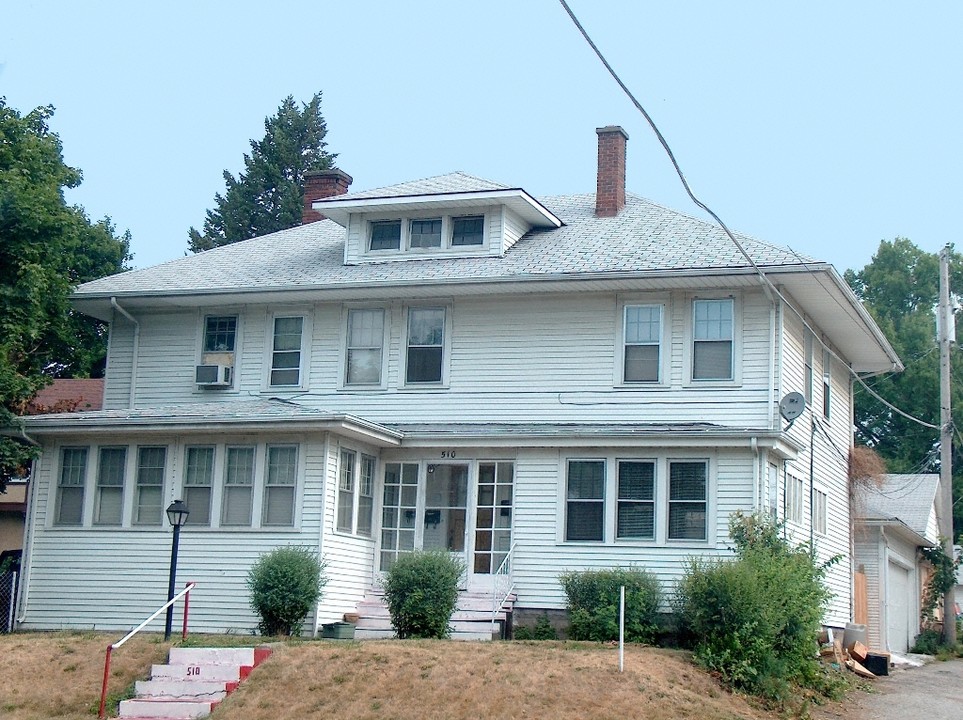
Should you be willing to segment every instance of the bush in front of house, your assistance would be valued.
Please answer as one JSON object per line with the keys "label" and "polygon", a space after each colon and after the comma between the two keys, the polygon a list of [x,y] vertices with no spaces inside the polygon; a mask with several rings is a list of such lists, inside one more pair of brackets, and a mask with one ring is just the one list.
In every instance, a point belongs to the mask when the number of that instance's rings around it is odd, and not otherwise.
{"label": "bush in front of house", "polygon": [[513,627],[513,639],[521,641],[524,640],[534,640],[538,641],[549,640],[558,640],[558,635],[556,631],[548,617],[547,613],[542,613],[536,620],[533,626],[521,625]]}
{"label": "bush in front of house", "polygon": [[459,579],[465,570],[464,564],[455,559],[447,552],[440,550],[402,553],[387,572],[382,583],[393,627],[399,638],[444,638],[449,636],[449,622],[457,603]]}
{"label": "bush in front of house", "polygon": [[818,662],[818,639],[824,608],[832,595],[823,583],[828,565],[817,562],[806,545],[792,546],[780,535],[780,527],[762,516],[747,516],[737,513],[730,519],[730,534],[735,546],[736,558],[716,561],[692,559],[677,588],[676,607],[680,629],[693,645],[697,659],[707,668],[717,672],[729,686],[775,700],[786,700],[791,683],[825,692],[829,690]]}
{"label": "bush in front of house", "polygon": [[250,593],[251,608],[261,617],[258,627],[259,634],[270,636],[288,635],[300,635],[304,618],[320,597],[327,580],[325,573],[325,563],[308,547],[288,546],[277,548],[260,556],[249,572],[247,582]]}
{"label": "bush in front of house", "polygon": [[565,572],[558,577],[567,596],[570,626],[569,635],[574,640],[606,641],[619,639],[619,619],[620,587],[625,585],[625,639],[632,642],[652,642],[658,629],[658,610],[662,596],[660,584],[655,576],[639,568],[616,568],[612,569]]}

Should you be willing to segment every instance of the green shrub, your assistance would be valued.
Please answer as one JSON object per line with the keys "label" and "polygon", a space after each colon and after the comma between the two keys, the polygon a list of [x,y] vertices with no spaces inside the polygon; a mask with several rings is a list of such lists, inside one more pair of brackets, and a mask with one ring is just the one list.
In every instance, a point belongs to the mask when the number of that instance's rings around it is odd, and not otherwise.
{"label": "green shrub", "polygon": [[546,613],[542,613],[537,619],[534,626],[518,626],[513,629],[513,639],[518,640],[557,640],[558,636]]}
{"label": "green shrub", "polygon": [[760,516],[747,517],[737,513],[730,521],[730,534],[737,550],[735,559],[715,561],[690,560],[687,570],[677,589],[676,602],[677,618],[682,632],[694,645],[697,659],[733,687],[777,700],[786,698],[790,682],[817,690],[823,686],[817,660],[817,640],[824,608],[831,595],[822,582],[828,566],[817,563],[806,546],[791,547],[780,535],[780,527]]}
{"label": "green shrub", "polygon": [[306,547],[288,546],[277,548],[260,556],[249,572],[247,582],[251,594],[250,601],[251,607],[261,617],[257,630],[263,635],[299,635],[306,615],[317,601],[326,582],[325,565],[312,550]]}
{"label": "green shrub", "polygon": [[910,652],[931,655],[936,655],[942,646],[942,640],[941,633],[935,629],[930,628],[922,631],[916,638],[913,646]]}
{"label": "green shrub", "polygon": [[648,642],[653,639],[658,628],[657,615],[661,599],[661,590],[658,580],[651,574],[638,568],[617,568],[604,570],[567,572],[559,576],[559,580],[567,596],[570,625],[570,637],[575,640],[607,641],[619,639],[619,617],[620,587],[625,585],[625,639],[634,642]]}
{"label": "green shrub", "polygon": [[457,603],[459,579],[464,571],[464,564],[455,559],[447,552],[439,550],[401,554],[389,570],[383,582],[383,586],[392,624],[399,638],[444,638],[449,636],[449,622]]}

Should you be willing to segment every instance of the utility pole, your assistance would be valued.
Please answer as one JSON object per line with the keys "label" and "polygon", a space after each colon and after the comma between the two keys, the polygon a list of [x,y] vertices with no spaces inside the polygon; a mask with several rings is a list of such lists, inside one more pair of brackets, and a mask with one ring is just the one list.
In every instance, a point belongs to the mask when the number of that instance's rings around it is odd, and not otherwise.
{"label": "utility pole", "polygon": [[[940,428],[940,488],[939,501],[943,549],[948,558],[954,559],[952,476],[952,432],[950,354],[951,344],[955,339],[955,322],[950,305],[949,280],[949,258],[950,248],[948,244],[940,253],[939,341],[940,353],[940,395],[941,399]],[[954,585],[944,594],[943,613],[943,642],[951,647],[956,645],[956,622]]]}

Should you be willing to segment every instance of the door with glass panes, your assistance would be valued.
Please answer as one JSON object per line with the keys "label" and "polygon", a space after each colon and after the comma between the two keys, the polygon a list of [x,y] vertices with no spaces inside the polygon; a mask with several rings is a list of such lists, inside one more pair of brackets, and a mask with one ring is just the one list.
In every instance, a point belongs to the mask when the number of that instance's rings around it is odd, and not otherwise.
{"label": "door with glass panes", "polygon": [[513,466],[511,462],[473,462],[462,463],[386,463],[385,468],[382,502],[379,571],[386,571],[401,554],[418,550],[440,549],[451,553],[466,565],[467,575],[472,587],[489,588],[488,578],[500,568],[508,553],[512,541]]}

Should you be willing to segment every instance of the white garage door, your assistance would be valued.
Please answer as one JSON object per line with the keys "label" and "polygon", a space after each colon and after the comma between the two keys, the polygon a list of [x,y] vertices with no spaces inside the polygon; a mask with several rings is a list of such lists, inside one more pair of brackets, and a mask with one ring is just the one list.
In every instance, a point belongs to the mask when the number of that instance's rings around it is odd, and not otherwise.
{"label": "white garage door", "polygon": [[888,564],[887,601],[887,631],[888,649],[893,652],[906,652],[913,639],[910,634],[913,627],[912,618],[914,607],[910,577],[910,571],[891,561]]}

